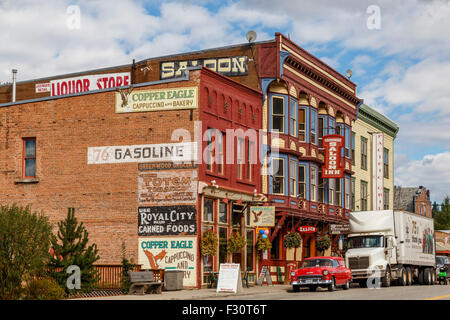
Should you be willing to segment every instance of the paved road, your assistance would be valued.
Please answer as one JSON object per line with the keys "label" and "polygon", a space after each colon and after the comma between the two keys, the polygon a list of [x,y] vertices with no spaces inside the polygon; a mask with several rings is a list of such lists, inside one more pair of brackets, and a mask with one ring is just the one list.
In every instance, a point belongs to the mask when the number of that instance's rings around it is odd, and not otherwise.
{"label": "paved road", "polygon": [[328,290],[323,288],[318,288],[316,292],[310,292],[306,287],[299,292],[293,292],[290,286],[285,286],[285,290],[278,290],[272,293],[269,287],[264,293],[258,292],[252,295],[238,296],[215,297],[208,299],[215,300],[226,300],[230,299],[237,300],[422,300],[426,299],[439,300],[450,300],[450,285],[445,286],[441,285],[427,286],[417,285],[404,287],[394,286],[387,288],[372,289],[362,288],[353,285],[349,290],[344,290],[340,288],[333,292],[328,292]]}

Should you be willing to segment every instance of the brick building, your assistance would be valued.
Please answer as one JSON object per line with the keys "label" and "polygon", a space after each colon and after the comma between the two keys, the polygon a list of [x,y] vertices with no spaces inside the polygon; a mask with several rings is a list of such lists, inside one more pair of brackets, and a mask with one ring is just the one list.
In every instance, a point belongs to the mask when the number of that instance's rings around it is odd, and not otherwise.
{"label": "brick building", "polygon": [[[208,69],[197,67],[175,80],[160,80],[113,88],[19,101],[0,105],[0,140],[1,200],[3,204],[31,205],[33,210],[43,211],[54,225],[65,218],[68,207],[74,207],[78,219],[84,222],[91,240],[98,245],[101,264],[120,264],[122,241],[131,257],[145,268],[176,268],[185,271],[185,286],[198,287],[202,284],[202,265],[198,245],[202,227],[202,212],[209,219],[208,224],[229,236],[233,225],[253,242],[254,228],[245,225],[245,216],[231,219],[231,210],[241,211],[243,205],[233,203],[260,199],[259,158],[252,163],[246,162],[240,167],[243,176],[239,180],[232,164],[209,163],[209,156],[236,157],[232,149],[225,149],[226,129],[259,130],[261,122],[261,93]],[[251,148],[258,148],[259,142],[244,136],[241,152],[247,160]],[[250,249],[241,260],[254,269],[256,256]],[[214,141],[213,153],[202,154]],[[240,139],[233,136],[231,141]],[[212,211],[205,212],[204,207]]]}
{"label": "brick building", "polygon": [[430,197],[430,191],[423,186],[415,187],[407,187],[395,186],[394,191],[394,210],[403,210],[432,218],[431,202]]}
{"label": "brick building", "polygon": [[[12,85],[0,86],[0,101],[6,107],[30,108],[30,102],[22,104],[21,100],[34,99],[52,106],[40,122],[50,125],[49,120],[62,115],[68,119],[72,112],[56,113],[58,94],[65,94],[63,101],[93,96],[114,96],[113,87],[119,84],[129,83],[136,88],[141,85],[188,86],[178,82],[184,81],[188,67],[204,66],[218,73],[202,71],[208,79],[222,75],[221,82],[232,83],[234,95],[245,91],[250,97],[237,99],[223,91],[199,88],[199,109],[204,111],[179,111],[179,118],[171,110],[167,123],[157,119],[166,119],[166,112],[153,111],[146,118],[156,123],[146,131],[136,128],[147,120],[138,118],[139,113],[117,115],[106,125],[107,117],[95,101],[90,101],[99,112],[92,115],[83,109],[71,108],[73,113],[84,117],[78,123],[86,123],[85,129],[105,138],[90,146],[143,144],[147,134],[153,136],[152,143],[168,142],[168,129],[198,119],[207,124],[201,130],[218,129],[222,134],[228,127],[261,129],[266,134],[258,141],[258,159],[262,158],[262,176],[257,169],[251,171],[253,181],[247,178],[249,170],[245,165],[224,165],[198,166],[197,241],[201,232],[212,227],[219,235],[219,255],[211,260],[197,259],[197,286],[205,282],[208,271],[218,271],[219,262],[231,261],[240,262],[243,269],[249,267],[253,278],[258,269],[255,250],[252,241],[239,254],[231,256],[226,253],[224,245],[232,230],[238,230],[249,240],[256,241],[255,231],[249,222],[249,205],[256,200],[262,200],[275,208],[274,224],[270,226],[271,251],[262,255],[258,265],[269,265],[274,281],[283,281],[288,267],[309,256],[336,254],[339,235],[330,234],[331,224],[347,225],[351,204],[351,177],[352,173],[351,133],[361,101],[356,95],[356,84],[309,53],[280,33],[276,33],[273,40],[243,44],[147,59],[127,65],[17,83],[16,99],[20,102],[11,105]],[[345,145],[342,151],[343,178],[322,180],[321,169],[325,159],[322,138],[330,133],[344,136]],[[302,248],[286,249],[283,244],[284,235],[304,225],[317,227],[317,233],[302,235]],[[16,163],[5,166],[9,179],[17,173],[23,160],[18,152],[24,138],[36,136],[24,129],[22,136],[15,135]],[[99,212],[103,207],[114,206],[115,198],[104,177],[101,185],[95,178],[89,178],[103,194],[105,204],[92,204]],[[42,195],[31,192],[32,184],[19,182],[14,187],[29,191],[16,194],[22,204],[27,201],[40,203],[39,208],[44,208]],[[118,229],[130,230],[127,247],[135,248],[138,237],[135,233],[136,214],[127,222],[114,217]],[[324,252],[316,251],[316,238],[329,234],[333,245]],[[84,153],[91,135],[76,137],[59,132],[56,137],[68,140],[72,143],[84,143]],[[126,166],[103,164],[88,167],[92,174],[122,169]],[[242,142],[237,141],[241,156],[248,157],[253,146],[247,136]],[[97,223],[96,228],[103,232],[102,217],[80,212],[83,219]],[[117,248],[118,240],[105,245],[103,250],[111,250],[112,262],[118,261],[112,251]],[[63,193],[54,191],[61,195],[63,206],[54,205],[55,209],[77,205],[67,203]],[[206,135],[206,141],[225,141],[221,137]],[[87,198],[94,190],[80,190],[76,192]],[[66,168],[63,172],[68,178],[78,171]],[[119,141],[108,142],[109,133],[114,133]],[[129,203],[128,211],[136,212],[138,205]],[[10,137],[12,129],[3,127],[5,137]],[[67,192],[73,193],[71,183],[64,183]],[[41,150],[37,150],[37,173],[39,168]],[[128,184],[137,181],[126,173]],[[61,161],[75,156],[60,154]],[[9,116],[5,116],[4,123],[12,123]],[[136,200],[136,191],[127,198]],[[70,166],[86,166],[74,161]],[[139,261],[147,263],[142,253]],[[205,141],[202,149],[208,154]],[[259,155],[270,152],[265,159]],[[226,158],[225,154],[218,152],[219,157]],[[282,275],[281,280],[276,276],[279,271]],[[156,131],[156,126],[162,126],[161,131]],[[71,126],[65,126],[63,130],[70,130]],[[118,123],[121,116],[126,121]],[[121,126],[128,124],[130,130]]]}

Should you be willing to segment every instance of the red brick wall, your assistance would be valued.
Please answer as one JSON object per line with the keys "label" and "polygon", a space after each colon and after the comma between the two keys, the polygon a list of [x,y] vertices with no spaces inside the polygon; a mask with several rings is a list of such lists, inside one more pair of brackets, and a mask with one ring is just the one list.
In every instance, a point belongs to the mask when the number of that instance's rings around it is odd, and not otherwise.
{"label": "red brick wall", "polygon": [[[415,202],[415,212],[416,214],[425,215],[431,218],[432,216],[431,202],[427,199],[427,190],[425,189],[421,189],[421,194],[416,197]],[[425,204],[426,211],[425,213],[423,208]]]}
{"label": "red brick wall", "polygon": [[[43,211],[55,227],[57,222],[65,218],[68,207],[74,207],[76,216],[79,220],[83,221],[90,235],[90,241],[98,244],[101,258],[100,263],[120,263],[121,255],[121,242],[125,241],[128,254],[137,262],[137,249],[138,163],[87,165],[87,147],[99,146],[149,144],[170,142],[172,129],[184,128],[190,131],[193,137],[193,121],[190,120],[192,110],[165,111],[119,114],[115,113],[115,92],[112,91],[17,105],[0,108],[0,203],[5,204],[31,205],[33,210]],[[36,137],[37,168],[36,173],[38,183],[15,183],[22,175],[22,141],[23,137]],[[200,71],[190,73],[190,80],[152,86],[152,88],[198,86]],[[193,110],[193,120],[198,119],[198,110]]]}

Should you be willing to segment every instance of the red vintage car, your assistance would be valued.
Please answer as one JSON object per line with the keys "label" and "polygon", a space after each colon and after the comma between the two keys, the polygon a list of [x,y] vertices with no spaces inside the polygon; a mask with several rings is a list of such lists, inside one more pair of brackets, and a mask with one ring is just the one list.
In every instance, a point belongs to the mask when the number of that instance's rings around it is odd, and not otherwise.
{"label": "red vintage car", "polygon": [[349,289],[352,278],[350,269],[345,266],[345,260],[340,257],[311,257],[302,261],[301,269],[291,270],[291,283],[294,292],[299,292],[301,287],[309,287],[310,291],[314,291],[319,287],[327,287],[329,291],[334,291],[337,286],[342,286],[345,291]]}

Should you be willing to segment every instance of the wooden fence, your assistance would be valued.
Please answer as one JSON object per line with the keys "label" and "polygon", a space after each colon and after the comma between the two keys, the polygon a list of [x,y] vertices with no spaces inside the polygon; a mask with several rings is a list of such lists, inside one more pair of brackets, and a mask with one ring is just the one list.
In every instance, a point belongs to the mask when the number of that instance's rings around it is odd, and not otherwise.
{"label": "wooden fence", "polygon": [[[122,271],[122,265],[95,265],[96,270],[98,270],[100,275],[99,280],[95,286],[95,287],[103,289],[120,289],[122,281],[123,276]],[[131,270],[134,271],[140,271],[140,266],[137,266]]]}

